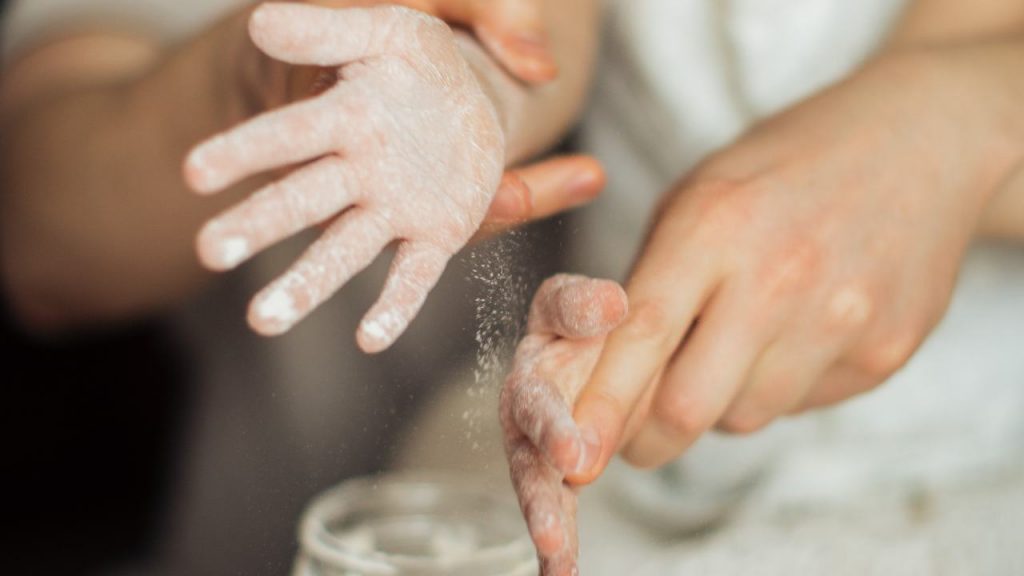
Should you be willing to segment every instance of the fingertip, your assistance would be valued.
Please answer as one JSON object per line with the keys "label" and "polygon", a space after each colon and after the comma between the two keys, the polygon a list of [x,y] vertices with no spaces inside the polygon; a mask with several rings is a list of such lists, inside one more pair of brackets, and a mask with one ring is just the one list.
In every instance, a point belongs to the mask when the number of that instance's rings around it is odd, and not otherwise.
{"label": "fingertip", "polygon": [[218,173],[211,165],[209,160],[210,152],[209,142],[198,145],[191,150],[182,165],[182,172],[185,183],[194,192],[201,195],[210,195],[218,191],[222,186],[222,179]]}
{"label": "fingertip", "polygon": [[364,321],[357,331],[356,338],[358,347],[365,353],[371,355],[375,355],[383,352],[391,346],[392,342],[383,332],[379,324],[375,322],[370,322]]}
{"label": "fingertip", "polygon": [[255,332],[263,336],[272,337],[281,335],[290,330],[301,317],[295,298],[285,288],[271,288],[255,297],[250,304],[248,315],[248,323]]}
{"label": "fingertip", "polygon": [[561,522],[556,514],[551,511],[530,514],[528,522],[528,528],[535,546],[540,555],[548,557],[557,555],[563,548],[565,540]]}
{"label": "fingertip", "polygon": [[376,312],[372,310],[361,322],[356,335],[357,343],[360,349],[367,354],[378,354],[390,348],[409,324],[397,312],[393,311]]}
{"label": "fingertip", "polygon": [[281,11],[287,9],[283,3],[269,2],[264,2],[254,9],[250,16],[248,24],[248,29],[250,36],[257,45],[266,37],[272,23],[280,20]]}
{"label": "fingertip", "polygon": [[551,53],[547,39],[543,34],[528,30],[508,33],[501,36],[501,48],[514,71],[522,80],[532,84],[540,84],[550,82],[557,78],[559,71],[558,66]]}
{"label": "fingertip", "polygon": [[624,288],[616,282],[608,280],[601,280],[599,289],[601,294],[603,320],[609,331],[615,328],[625,319],[628,314],[629,309],[628,296]]}
{"label": "fingertip", "polygon": [[522,81],[535,86],[541,86],[555,81],[559,75],[559,67],[550,56],[517,52],[510,49],[507,54],[507,58],[511,71]]}
{"label": "fingertip", "polygon": [[219,222],[211,221],[202,228],[196,238],[196,249],[200,263],[208,269],[217,272],[229,271],[237,267],[248,259],[252,252],[249,240],[241,235],[225,234]]}
{"label": "fingertip", "polygon": [[607,185],[607,174],[602,164],[593,157],[585,156],[577,156],[570,160],[576,165],[579,172],[571,183],[569,187],[578,200],[591,200],[599,195]]}

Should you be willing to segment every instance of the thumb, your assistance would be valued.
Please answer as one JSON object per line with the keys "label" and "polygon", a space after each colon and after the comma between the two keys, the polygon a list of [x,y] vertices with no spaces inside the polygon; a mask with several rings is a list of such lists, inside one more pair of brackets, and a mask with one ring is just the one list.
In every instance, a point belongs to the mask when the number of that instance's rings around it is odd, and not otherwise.
{"label": "thumb", "polygon": [[606,178],[603,168],[595,159],[585,156],[561,156],[507,172],[496,193],[482,227],[474,240],[480,241],[531,221],[546,218],[582,205],[597,197],[605,185]]}
{"label": "thumb", "polygon": [[474,7],[472,27],[484,44],[515,76],[528,83],[541,84],[554,80],[558,74],[558,66],[550,51],[547,32],[544,25],[542,0],[472,0]]}
{"label": "thumb", "polygon": [[531,306],[528,329],[529,334],[552,334],[562,338],[577,340],[597,337],[605,335],[618,326],[626,316],[628,305],[626,294],[623,288],[613,281],[592,279],[581,275],[559,274],[545,281],[538,291]]}

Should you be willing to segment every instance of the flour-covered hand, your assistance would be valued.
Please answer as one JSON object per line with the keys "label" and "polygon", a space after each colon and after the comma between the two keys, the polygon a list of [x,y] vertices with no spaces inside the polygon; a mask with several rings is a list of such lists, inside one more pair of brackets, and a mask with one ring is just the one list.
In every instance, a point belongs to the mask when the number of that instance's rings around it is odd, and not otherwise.
{"label": "flour-covered hand", "polygon": [[512,481],[531,535],[537,548],[543,576],[575,575],[578,545],[576,526],[577,489],[565,482],[565,476],[590,469],[595,464],[584,460],[597,439],[583,437],[572,419],[572,406],[579,391],[590,377],[607,334],[625,318],[627,304],[624,291],[616,283],[560,274],[545,282],[536,295],[531,310],[527,335],[518,347],[513,369],[504,386],[500,404],[502,425]]}
{"label": "flour-covered hand", "polygon": [[398,7],[335,9],[298,4],[266,3],[252,12],[250,34],[256,45],[271,58],[291,64],[334,68],[338,81],[321,94],[260,115],[196,147],[186,160],[186,179],[200,193],[216,193],[246,178],[269,171],[299,167],[209,222],[202,230],[198,241],[201,260],[218,271],[233,268],[262,250],[306,228],[326,223],[326,230],[290,270],[255,297],[250,310],[250,324],[267,336],[284,333],[371,263],[386,246],[396,241],[399,246],[381,297],[361,323],[358,344],[369,353],[383,350],[394,342],[418,312],[452,255],[464,246],[480,227],[503,175],[504,139],[496,111],[461,55],[452,31],[441,21],[417,11]]}

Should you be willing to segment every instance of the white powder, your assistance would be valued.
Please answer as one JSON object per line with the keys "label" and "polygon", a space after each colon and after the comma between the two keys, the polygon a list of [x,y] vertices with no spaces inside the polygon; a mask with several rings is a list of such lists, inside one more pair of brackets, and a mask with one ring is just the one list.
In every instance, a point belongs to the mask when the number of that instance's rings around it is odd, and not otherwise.
{"label": "white powder", "polygon": [[222,241],[221,246],[221,263],[228,268],[233,268],[249,257],[250,253],[249,243],[244,237],[231,237]]}
{"label": "white powder", "polygon": [[287,324],[294,322],[299,315],[293,299],[285,290],[281,289],[274,292],[260,303],[257,311],[260,317],[267,320],[275,321]]}
{"label": "white powder", "polygon": [[[506,371],[507,363],[524,329],[529,295],[529,269],[522,260],[525,244],[525,233],[515,230],[470,252],[472,280],[479,286],[474,301],[477,328],[475,338],[477,345],[474,382],[467,392],[470,397],[483,399],[489,391],[500,387]],[[490,415],[491,406],[480,401],[480,406],[471,409],[462,415],[467,424],[467,440],[481,431],[483,420]]]}

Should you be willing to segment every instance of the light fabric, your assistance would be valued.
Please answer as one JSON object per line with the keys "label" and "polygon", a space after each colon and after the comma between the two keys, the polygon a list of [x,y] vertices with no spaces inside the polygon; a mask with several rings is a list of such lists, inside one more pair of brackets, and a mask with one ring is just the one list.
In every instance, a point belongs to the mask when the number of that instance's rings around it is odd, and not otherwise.
{"label": "light fabric", "polygon": [[[775,573],[760,564],[766,542],[782,549],[793,538],[851,540],[831,558],[892,552],[892,542],[908,543],[896,551],[895,565],[928,566],[919,556],[950,540],[949,522],[934,524],[938,540],[878,538],[879,529],[835,519],[870,518],[879,497],[907,501],[919,494],[940,494],[954,511],[939,518],[967,519],[979,531],[984,519],[968,514],[976,477],[994,478],[1021,463],[1024,365],[1019,352],[1024,315],[1024,255],[1019,247],[983,247],[971,251],[951,314],[912,364],[883,390],[828,413],[783,425],[756,439],[709,438],[689,458],[657,475],[615,471],[584,503],[584,574],[631,574],[643,560],[649,573]],[[623,0],[610,3],[602,66],[582,142],[609,166],[609,191],[585,216],[577,247],[577,269],[608,277],[623,278],[659,194],[704,156],[732,140],[757,119],[781,109],[851,71],[875,48],[903,6],[899,0]],[[452,357],[406,341],[390,362],[364,362],[349,345],[357,314],[368,302],[351,289],[289,337],[272,345],[252,338],[239,323],[243,301],[295,249],[294,245],[230,280],[186,314],[206,384],[194,420],[166,553],[173,558],[204,558],[190,573],[285,573],[280,553],[252,551],[287,547],[301,499],[331,482],[344,466],[323,453],[347,454],[348,443],[365,441],[364,422],[337,417],[354,404],[369,412],[388,409],[373,382],[402,380],[386,367],[402,357],[430,355],[425,373],[450,363]],[[230,7],[230,2],[150,0],[23,0],[15,3],[6,25],[5,55],[67,22],[118,15],[158,30],[168,42],[180,38]],[[730,511],[741,516],[701,551],[690,544],[653,546],[648,527],[666,535],[692,528],[695,517],[716,518]],[[1018,484],[979,499],[983,510],[1016,510],[1022,496]],[[442,320],[448,315],[435,297],[425,313]],[[825,509],[839,515],[817,520],[801,511]],[[449,337],[420,331],[435,344]],[[296,490],[292,478],[306,476],[306,484]],[[655,509],[684,511],[667,518]],[[800,528],[786,533],[787,520]]]}
{"label": "light fabric", "polygon": [[[950,313],[909,366],[878,391],[829,411],[779,424],[751,438],[708,437],[680,461],[655,474],[616,468],[582,502],[583,573],[598,576],[627,573],[661,574],[904,573],[1016,573],[1021,541],[1012,524],[984,515],[1024,508],[1024,362],[1020,346],[1024,333],[1024,247],[979,245],[969,252]],[[604,161],[610,176],[609,188],[598,204],[585,212],[576,254],[577,270],[602,277],[624,278],[637,252],[658,197],[706,155],[732,141],[757,120],[785,108],[850,73],[874,51],[904,7],[905,0],[632,0],[610,3],[602,65],[582,137],[584,147]],[[682,534],[732,515],[738,517],[709,539],[676,547],[650,539],[650,534]],[[992,534],[992,545],[975,554],[950,534]],[[935,507],[949,506],[953,513],[927,516],[918,526],[912,518],[917,498]],[[951,556],[963,552],[949,571],[936,570]],[[1009,476],[1009,484],[987,493],[987,486]],[[969,514],[968,500],[984,507],[985,513]],[[856,557],[848,572],[839,570],[848,557]],[[880,505],[889,505],[886,517],[876,514]]]}

